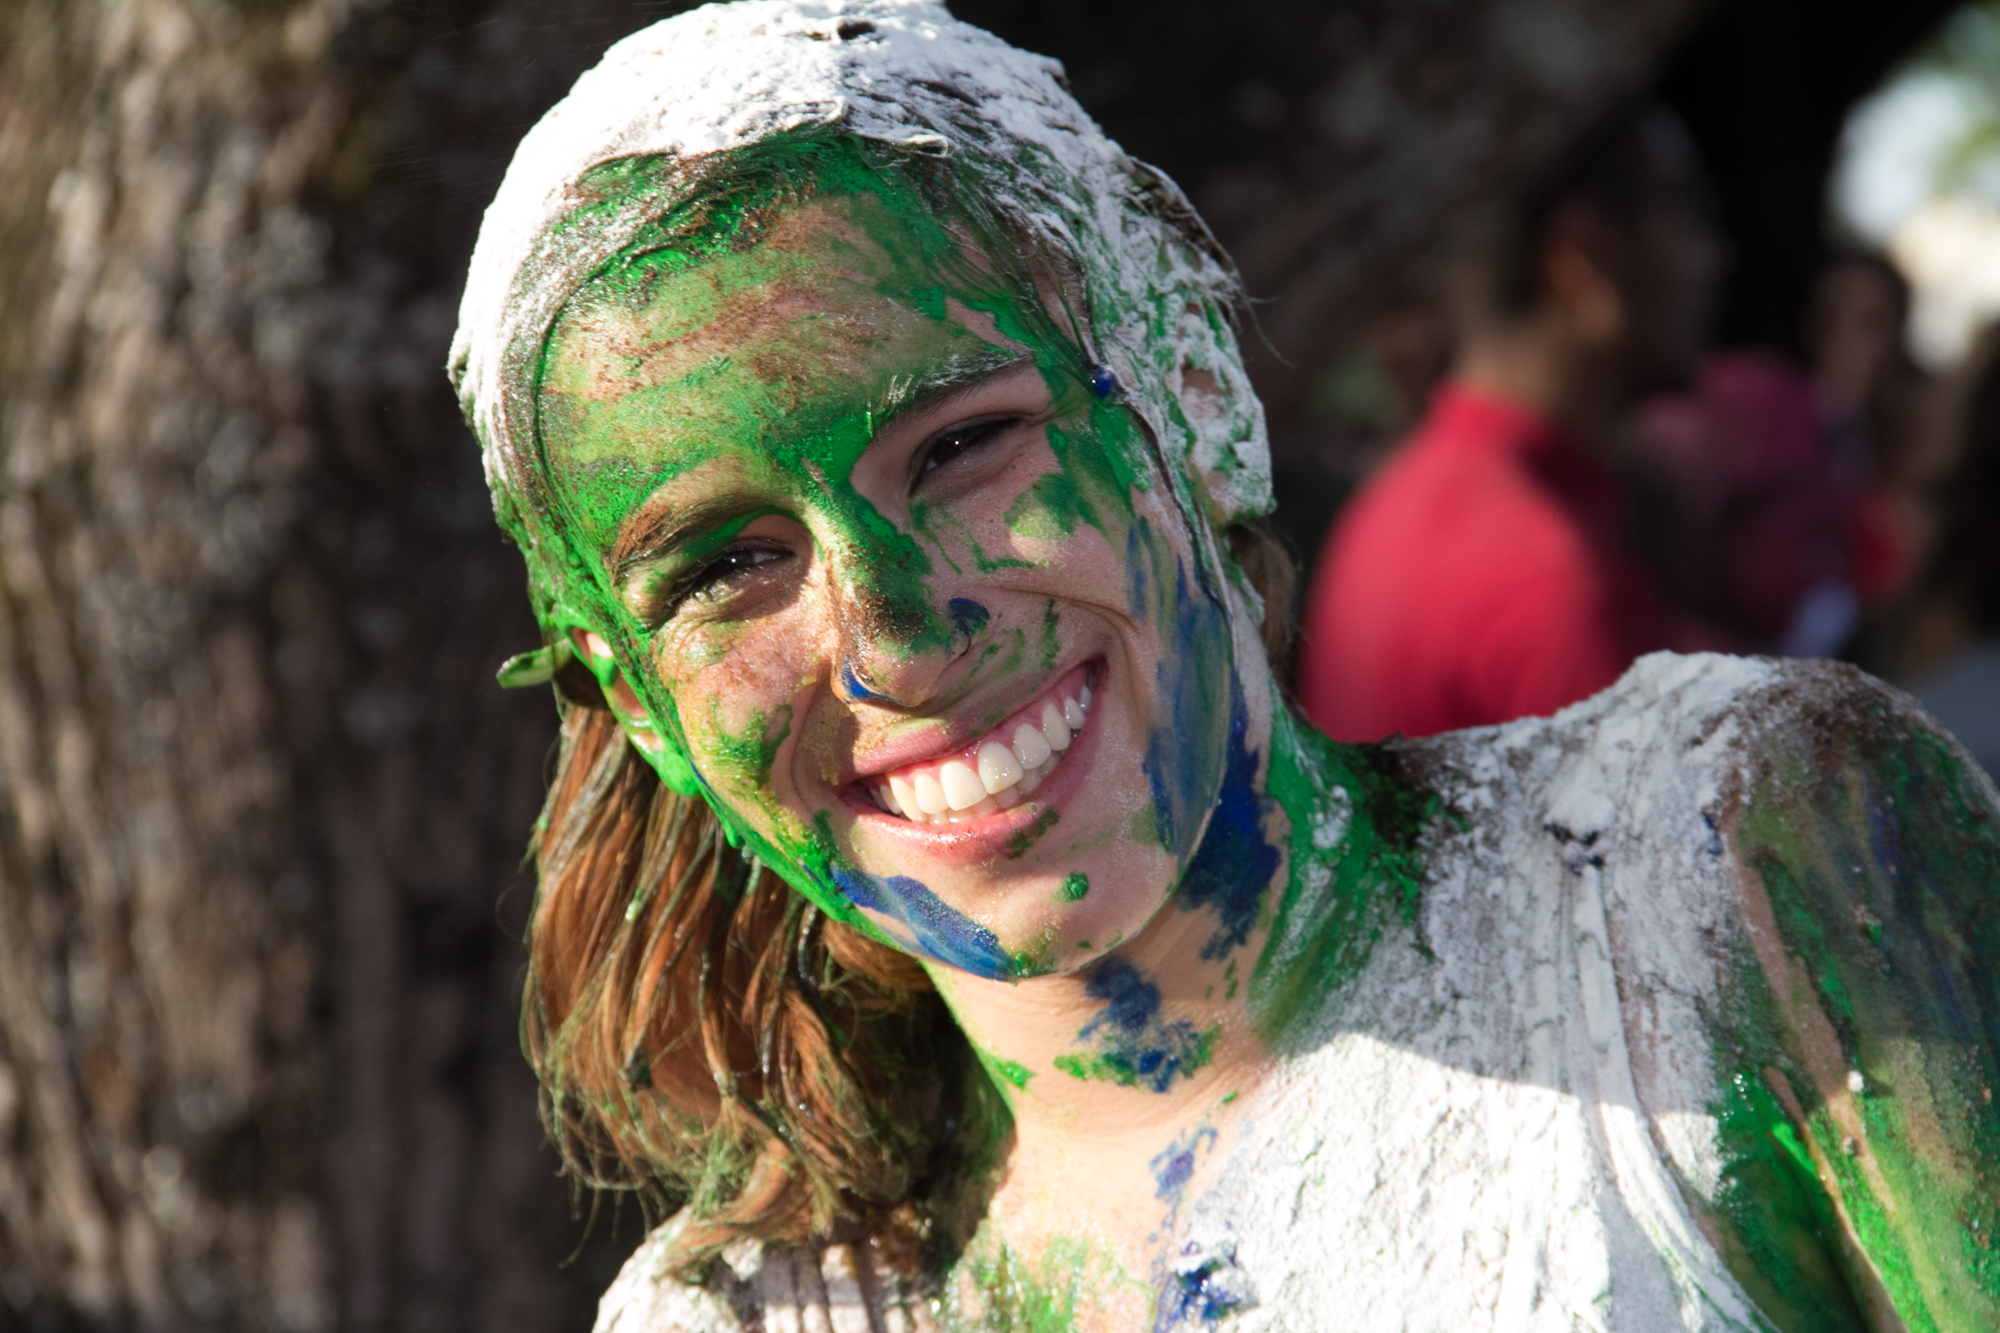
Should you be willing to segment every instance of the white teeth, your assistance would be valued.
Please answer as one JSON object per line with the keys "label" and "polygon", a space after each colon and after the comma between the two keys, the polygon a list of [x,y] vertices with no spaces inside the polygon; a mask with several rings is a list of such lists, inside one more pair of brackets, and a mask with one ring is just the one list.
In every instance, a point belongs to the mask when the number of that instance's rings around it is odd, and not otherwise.
{"label": "white teeth", "polygon": [[1023,767],[1008,747],[996,741],[987,741],[981,748],[977,756],[978,776],[986,794],[993,795],[1018,783],[1023,775]]}
{"label": "white teeth", "polygon": [[982,797],[980,801],[961,811],[954,811],[948,817],[948,822],[956,824],[983,818],[998,813],[1003,808],[995,797]]}
{"label": "white teeth", "polygon": [[939,769],[938,780],[952,811],[966,811],[986,797],[986,789],[973,769],[962,760],[954,759],[945,762]]}
{"label": "white teeth", "polygon": [[1019,721],[1008,740],[992,739],[983,743],[969,762],[962,754],[941,762],[912,766],[890,777],[872,779],[868,788],[883,811],[923,824],[956,824],[982,819],[1021,804],[1051,774],[1085,722],[1093,694],[1086,683],[1076,695],[1044,700],[1038,720]]}
{"label": "white teeth", "polygon": [[951,807],[937,775],[930,770],[917,772],[912,783],[918,807],[925,815],[934,816],[944,813]]}
{"label": "white teeth", "polygon": [[1012,739],[1012,750],[1023,770],[1034,769],[1046,761],[1053,752],[1053,746],[1032,723],[1022,722],[1016,729]]}
{"label": "white teeth", "polygon": [[1071,742],[1071,730],[1057,704],[1052,700],[1044,704],[1040,721],[1040,729],[1049,745],[1056,751],[1065,751]]}

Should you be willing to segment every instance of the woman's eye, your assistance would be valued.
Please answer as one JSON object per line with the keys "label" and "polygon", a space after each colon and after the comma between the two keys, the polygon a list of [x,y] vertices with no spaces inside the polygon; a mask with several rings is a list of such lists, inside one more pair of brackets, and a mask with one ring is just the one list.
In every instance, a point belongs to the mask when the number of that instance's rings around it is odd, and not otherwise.
{"label": "woman's eye", "polygon": [[732,582],[753,570],[788,557],[790,552],[766,546],[740,546],[727,549],[682,581],[676,591],[674,601],[676,610],[689,603],[713,600],[725,594]]}
{"label": "woman's eye", "polygon": [[935,437],[925,453],[917,475],[919,481],[938,468],[946,465],[991,443],[1013,423],[1010,418],[955,426]]}

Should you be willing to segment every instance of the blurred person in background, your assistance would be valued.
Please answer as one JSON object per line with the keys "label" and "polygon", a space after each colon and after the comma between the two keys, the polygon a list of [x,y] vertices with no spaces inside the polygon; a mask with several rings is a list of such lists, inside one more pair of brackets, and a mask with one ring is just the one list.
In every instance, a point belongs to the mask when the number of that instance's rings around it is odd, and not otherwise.
{"label": "blurred person in background", "polygon": [[1812,380],[1776,355],[1731,351],[1707,356],[1690,391],[1651,398],[1632,415],[1623,463],[1634,501],[1634,540],[1674,606],[1695,618],[1731,650],[1797,657],[1832,656],[1850,640],[1859,620],[1860,603],[1854,581],[1855,535],[1870,469],[1861,432],[1832,429]]}
{"label": "blurred person in background", "polygon": [[1907,336],[1911,295],[1908,280],[1880,255],[1854,254],[1835,258],[1818,277],[1803,331],[1822,411],[1838,455],[1856,460],[1867,471],[1853,512],[1853,585],[1863,604],[1878,605],[1907,590],[1920,562],[1930,504],[1924,479],[1936,470],[1928,465],[1935,382],[1911,355]]}
{"label": "blurred person in background", "polygon": [[1942,524],[1918,591],[1906,649],[1911,675],[1907,685],[1935,719],[1963,743],[1989,774],[2000,780],[2000,328],[1990,329],[1980,341],[1969,364],[1962,399],[1957,459],[1940,486],[1928,487]]}
{"label": "blurred person in background", "polygon": [[1925,428],[1932,385],[1907,351],[1908,286],[1894,268],[1876,256],[1849,255],[1831,261],[1817,281],[1802,328],[1810,374],[1767,352],[1725,352],[1706,357],[1690,391],[1652,397],[1634,413],[1624,462],[1634,503],[1635,541],[1673,604],[1743,651],[1803,657],[1855,654],[1884,675],[1894,669],[1887,614],[1909,586],[1926,540],[1929,438]]}
{"label": "blurred person in background", "polygon": [[1410,439],[1360,491],[1322,547],[1306,603],[1298,689],[1307,713],[1335,739],[1362,742],[1398,732],[1417,736],[1552,711],[1610,685],[1634,658],[1648,651],[1732,646],[1670,607],[1655,576],[1629,550],[1630,496],[1611,466],[1620,424],[1643,397],[1689,383],[1701,349],[1719,268],[1719,246],[1701,207],[1699,167],[1684,131],[1667,111],[1650,107],[1622,117],[1583,145],[1551,183],[1532,193],[1510,224],[1463,267],[1455,295],[1458,346],[1454,369]]}

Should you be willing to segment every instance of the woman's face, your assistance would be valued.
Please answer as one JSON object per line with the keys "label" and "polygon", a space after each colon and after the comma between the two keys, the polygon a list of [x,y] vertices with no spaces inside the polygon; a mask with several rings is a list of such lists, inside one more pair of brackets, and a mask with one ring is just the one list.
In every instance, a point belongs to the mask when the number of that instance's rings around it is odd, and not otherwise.
{"label": "woman's face", "polygon": [[1232,698],[1228,624],[1216,588],[1135,416],[1117,404],[1040,302],[1004,291],[932,218],[874,192],[845,192],[791,206],[703,257],[653,257],[588,287],[556,325],[538,398],[543,442],[566,536],[602,581],[575,627],[602,636],[644,709],[695,770],[715,807],[765,861],[837,916],[860,914],[906,950],[989,977],[1072,969],[1132,937],[1164,903],[1193,851],[1225,766]]}

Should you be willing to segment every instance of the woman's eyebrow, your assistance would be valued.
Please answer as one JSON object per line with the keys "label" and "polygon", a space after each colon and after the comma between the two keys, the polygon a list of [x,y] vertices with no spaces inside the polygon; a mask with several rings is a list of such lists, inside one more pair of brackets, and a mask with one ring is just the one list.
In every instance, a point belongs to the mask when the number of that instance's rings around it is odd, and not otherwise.
{"label": "woman's eyebrow", "polygon": [[615,577],[623,577],[630,565],[674,551],[705,531],[761,506],[747,497],[731,496],[710,500],[676,504],[671,494],[657,496],[645,503],[622,524],[609,558]]}
{"label": "woman's eyebrow", "polygon": [[[648,499],[621,524],[609,558],[614,575],[622,578],[631,564],[668,554],[711,528],[765,505],[742,495],[678,504],[670,491]],[[923,381],[892,386],[874,434],[916,414],[930,415],[945,412],[1002,376],[1033,366],[1032,354],[1025,353],[1004,363],[966,366]]]}
{"label": "woman's eyebrow", "polygon": [[1001,364],[984,364],[956,369],[921,383],[907,382],[892,386],[879,411],[881,421],[876,433],[902,419],[918,413],[929,414],[945,410],[1002,376],[1016,371],[1025,364],[1033,365],[1032,354],[1025,353]]}

